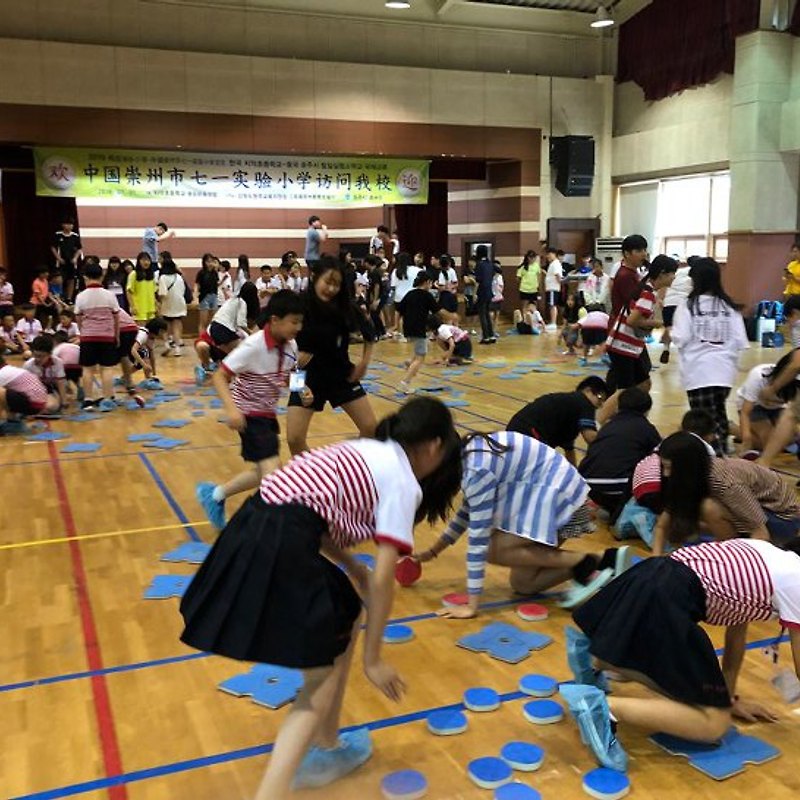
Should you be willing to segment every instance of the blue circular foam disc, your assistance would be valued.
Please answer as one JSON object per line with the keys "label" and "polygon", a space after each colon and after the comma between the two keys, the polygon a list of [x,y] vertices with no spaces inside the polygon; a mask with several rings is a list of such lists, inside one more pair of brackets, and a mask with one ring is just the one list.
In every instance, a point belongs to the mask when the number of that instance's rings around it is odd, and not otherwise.
{"label": "blue circular foam disc", "polygon": [[619,800],[627,795],[630,790],[630,781],[626,774],[618,771],[605,768],[598,768],[586,774],[583,779],[583,788],[586,793],[599,800]]}
{"label": "blue circular foam disc", "polygon": [[403,625],[389,625],[384,629],[383,642],[390,644],[404,643],[414,639],[414,632],[411,627]]}
{"label": "blue circular foam disc", "polygon": [[549,697],[555,694],[558,688],[558,681],[545,675],[530,674],[522,677],[519,683],[519,690],[527,695],[540,698],[544,698]]}
{"label": "blue circular foam disc", "polygon": [[464,705],[470,710],[474,712],[484,712],[496,710],[500,704],[499,694],[494,689],[478,687],[466,690],[463,697]]}
{"label": "blue circular foam disc", "polygon": [[495,791],[494,796],[494,800],[541,800],[541,794],[533,788],[521,783],[515,782],[506,784]]}
{"label": "blue circular foam disc", "polygon": [[384,797],[388,800],[417,800],[427,795],[428,783],[424,775],[418,771],[409,769],[392,773],[384,777],[381,783],[381,790]]}
{"label": "blue circular foam disc", "polygon": [[552,724],[561,721],[564,715],[563,709],[561,705],[555,701],[551,700],[534,700],[525,704],[523,708],[523,714],[528,721],[534,724]]}
{"label": "blue circular foam disc", "polygon": [[465,714],[458,710],[444,710],[431,713],[427,719],[427,726],[431,733],[442,736],[454,735],[462,733],[467,730],[468,724],[467,718]]}
{"label": "blue circular foam disc", "polygon": [[544,759],[544,753],[543,749],[535,745],[524,742],[514,741],[506,744],[501,751],[501,758],[515,770],[529,772],[539,769]]}
{"label": "blue circular foam disc", "polygon": [[484,789],[495,789],[512,781],[512,769],[502,759],[495,757],[485,757],[472,760],[468,766],[468,774],[475,784]]}

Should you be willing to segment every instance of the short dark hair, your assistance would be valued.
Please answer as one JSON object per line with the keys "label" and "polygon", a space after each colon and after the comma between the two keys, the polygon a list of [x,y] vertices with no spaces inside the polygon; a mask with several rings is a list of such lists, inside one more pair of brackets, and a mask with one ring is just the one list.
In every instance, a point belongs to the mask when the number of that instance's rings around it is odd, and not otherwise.
{"label": "short dark hair", "polygon": [[413,284],[414,288],[417,288],[423,284],[431,281],[431,277],[425,271],[421,271],[415,278]]}
{"label": "short dark hair", "polygon": [[308,224],[311,225],[315,222],[320,221],[320,217],[316,215],[311,215],[308,219]]}
{"label": "short dark hair", "polygon": [[558,252],[557,248],[556,248],[552,246],[548,246],[545,252],[549,254],[557,255]]}
{"label": "short dark hair", "polygon": [[475,250],[475,257],[478,259],[484,259],[488,258],[488,247],[485,245],[478,245]]}
{"label": "short dark hair", "polygon": [[40,335],[35,337],[31,345],[31,351],[40,352],[51,354],[53,350],[53,338],[49,335]]}
{"label": "short dark hair", "polygon": [[648,250],[648,242],[641,234],[633,234],[624,238],[622,245],[622,250],[623,254],[637,250]]}
{"label": "short dark hair", "polygon": [[76,315],[74,311],[68,308],[63,308],[58,312],[59,316],[63,315],[68,317],[74,320]]}
{"label": "short dark hair", "polygon": [[262,264],[260,267],[260,271],[269,270],[273,269],[272,268],[269,264]]}
{"label": "short dark hair", "polygon": [[576,391],[580,392],[588,390],[597,395],[601,394],[608,398],[609,392],[608,387],[605,381],[601,378],[597,376],[589,376],[581,381],[576,387]]}
{"label": "short dark hair", "polygon": [[692,433],[702,438],[711,435],[714,431],[714,421],[709,412],[703,409],[692,409],[685,414],[681,423],[681,430],[685,432]]}
{"label": "short dark hair", "polygon": [[20,310],[23,312],[31,311],[35,310],[35,306],[31,303],[27,302],[20,305]]}
{"label": "short dark hair", "polygon": [[161,221],[157,222],[155,227],[159,227],[163,229],[165,232],[169,230],[168,226],[165,222]]}
{"label": "short dark hair", "polygon": [[40,266],[36,271],[37,275],[40,275],[45,274],[49,275],[49,268],[46,266]]}
{"label": "short dark hair", "polygon": [[103,272],[102,267],[98,263],[90,262],[85,266],[84,270],[84,274],[87,279],[93,280],[97,280],[101,279]]}
{"label": "short dark hair", "polygon": [[387,226],[383,225],[378,225],[377,228],[377,232],[380,232],[384,233],[389,234],[389,230]]}
{"label": "short dark hair", "polygon": [[296,314],[303,315],[305,306],[304,302],[300,295],[291,290],[284,289],[275,293],[271,298],[266,310],[268,320],[274,317],[281,319],[289,315]]}
{"label": "short dark hair", "polygon": [[168,326],[166,320],[162,317],[157,316],[147,321],[144,326],[149,333],[156,336],[166,330]]}
{"label": "short dark hair", "polygon": [[69,338],[67,332],[62,330],[63,331],[57,331],[53,336],[54,343],[59,344],[67,343]]}
{"label": "short dark hair", "polygon": [[638,387],[634,386],[628,388],[621,392],[618,402],[618,407],[620,411],[630,411],[642,414],[646,414],[652,409],[652,399],[651,395]]}

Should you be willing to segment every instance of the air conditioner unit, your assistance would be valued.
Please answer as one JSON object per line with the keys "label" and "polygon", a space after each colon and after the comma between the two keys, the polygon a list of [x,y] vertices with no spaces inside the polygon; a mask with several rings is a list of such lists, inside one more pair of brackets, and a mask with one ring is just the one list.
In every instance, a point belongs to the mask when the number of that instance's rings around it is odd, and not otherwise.
{"label": "air conditioner unit", "polygon": [[595,255],[603,264],[605,273],[613,274],[616,270],[616,265],[622,260],[622,248],[623,238],[619,237],[602,237],[595,240]]}

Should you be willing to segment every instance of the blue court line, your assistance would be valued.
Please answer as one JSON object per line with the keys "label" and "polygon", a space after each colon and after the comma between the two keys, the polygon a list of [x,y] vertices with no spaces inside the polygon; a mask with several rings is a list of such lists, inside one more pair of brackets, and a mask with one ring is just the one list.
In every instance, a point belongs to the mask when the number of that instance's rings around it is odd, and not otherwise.
{"label": "blue court line", "polygon": [[202,539],[194,528],[192,527],[188,518],[163,481],[158,472],[150,460],[147,454],[143,453],[138,453],[139,457],[180,522],[186,526],[185,530],[190,538],[195,542],[202,542]]}
{"label": "blue court line", "polygon": [[[11,800],[53,800],[108,788],[176,774],[267,754],[273,749],[273,743],[265,744],[162,765],[106,778],[83,782],[17,797]],[[349,726],[341,730],[349,731],[365,727],[372,731],[392,728],[423,720],[435,711],[464,709],[463,703],[454,703],[409,713]],[[500,700],[505,703],[529,697],[520,691],[513,691],[500,695]],[[777,640],[773,637],[747,643],[746,649],[751,650],[770,645]],[[780,642],[788,642],[789,636],[782,636]],[[721,654],[723,649],[718,649],[717,654]]]}

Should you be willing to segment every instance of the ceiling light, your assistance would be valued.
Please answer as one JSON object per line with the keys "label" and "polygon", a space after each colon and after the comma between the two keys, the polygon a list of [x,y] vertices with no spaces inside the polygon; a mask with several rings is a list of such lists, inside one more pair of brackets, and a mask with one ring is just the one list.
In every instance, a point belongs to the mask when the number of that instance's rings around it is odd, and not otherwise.
{"label": "ceiling light", "polygon": [[612,26],[615,24],[607,8],[603,4],[599,5],[594,19],[591,23],[591,28],[603,28]]}
{"label": "ceiling light", "polygon": [[405,9],[410,8],[411,5],[410,0],[386,0],[385,5],[386,8],[395,9]]}

